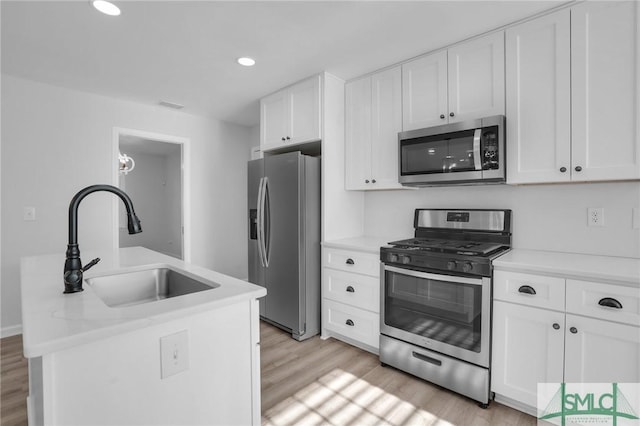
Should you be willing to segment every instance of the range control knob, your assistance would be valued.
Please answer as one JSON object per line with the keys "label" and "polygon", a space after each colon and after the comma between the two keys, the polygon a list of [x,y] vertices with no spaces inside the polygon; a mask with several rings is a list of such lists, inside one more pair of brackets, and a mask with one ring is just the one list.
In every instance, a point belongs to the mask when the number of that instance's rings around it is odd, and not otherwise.
{"label": "range control knob", "polygon": [[463,271],[466,272],[471,272],[473,268],[473,267],[472,263],[467,262],[463,264]]}
{"label": "range control knob", "polygon": [[396,263],[398,260],[398,255],[394,254],[389,254],[388,260],[393,263]]}
{"label": "range control knob", "polygon": [[457,265],[455,261],[451,260],[447,262],[447,266],[446,264],[448,270],[455,270]]}
{"label": "range control knob", "polygon": [[406,264],[410,263],[411,259],[409,256],[402,256],[401,258],[401,262],[404,264]]}

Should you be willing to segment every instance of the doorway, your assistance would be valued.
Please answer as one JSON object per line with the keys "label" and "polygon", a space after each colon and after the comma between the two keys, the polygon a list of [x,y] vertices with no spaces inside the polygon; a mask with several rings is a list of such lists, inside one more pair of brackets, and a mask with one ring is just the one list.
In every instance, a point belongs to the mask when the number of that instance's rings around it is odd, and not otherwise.
{"label": "doorway", "polygon": [[141,246],[179,259],[188,260],[188,247],[186,239],[188,228],[185,220],[188,216],[187,207],[185,153],[188,144],[186,139],[177,137],[125,129],[115,129],[114,136],[115,159],[114,184],[127,193],[133,202],[136,213],[141,221],[143,232],[135,235],[128,235],[126,212],[122,203],[117,203],[115,215],[117,223],[115,239],[115,248]]}

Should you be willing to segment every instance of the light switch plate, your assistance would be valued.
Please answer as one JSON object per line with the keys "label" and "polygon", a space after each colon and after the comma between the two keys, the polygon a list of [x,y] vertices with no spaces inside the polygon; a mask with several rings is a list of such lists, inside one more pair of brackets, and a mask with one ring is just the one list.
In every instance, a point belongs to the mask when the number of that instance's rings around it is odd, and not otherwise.
{"label": "light switch plate", "polygon": [[161,357],[161,380],[187,370],[188,366],[189,353],[188,348],[188,333],[186,329],[177,333],[165,336],[160,339]]}

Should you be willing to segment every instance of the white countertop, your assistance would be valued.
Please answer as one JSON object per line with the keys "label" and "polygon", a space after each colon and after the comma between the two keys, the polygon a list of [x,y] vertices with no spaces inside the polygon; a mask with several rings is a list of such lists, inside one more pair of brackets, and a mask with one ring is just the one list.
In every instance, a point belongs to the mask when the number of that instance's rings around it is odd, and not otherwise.
{"label": "white countertop", "polygon": [[640,287],[640,259],[567,253],[519,249],[513,249],[493,261],[494,269],[499,270],[505,270],[558,276],[568,278]]}
{"label": "white countertop", "polygon": [[142,270],[154,267],[173,266],[218,284],[217,288],[149,303],[117,308],[107,306],[87,283],[83,283],[84,292],[64,294],[63,274],[64,254],[47,255],[21,258],[22,320],[24,354],[28,359],[59,351],[69,347],[102,339],[129,331],[214,309],[218,307],[266,296],[266,289],[229,276],[187,263],[177,259],[140,247],[131,247],[109,252],[84,250],[81,255],[85,262],[98,256],[102,260],[83,275],[85,279],[110,273]]}
{"label": "white countertop", "polygon": [[334,248],[355,250],[379,254],[381,245],[382,246],[388,245],[388,242],[400,240],[406,238],[390,237],[358,236],[360,237],[355,237],[336,240],[325,241],[321,244],[325,247],[330,247]]}

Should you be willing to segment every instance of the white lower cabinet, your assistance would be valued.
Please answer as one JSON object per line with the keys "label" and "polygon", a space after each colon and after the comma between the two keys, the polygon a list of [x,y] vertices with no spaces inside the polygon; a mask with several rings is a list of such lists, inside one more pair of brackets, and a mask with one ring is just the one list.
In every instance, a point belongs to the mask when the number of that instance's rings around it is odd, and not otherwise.
{"label": "white lower cabinet", "polygon": [[640,290],[636,287],[504,271],[497,270],[494,276],[492,369],[492,389],[498,401],[536,415],[538,383],[603,383],[640,382]]}
{"label": "white lower cabinet", "polygon": [[564,313],[551,311],[499,301],[495,301],[493,306],[494,310],[494,324],[493,328],[494,344],[492,350],[492,391],[532,407],[537,405],[537,382],[559,383],[563,381]]}
{"label": "white lower cabinet", "polygon": [[379,260],[377,254],[359,251],[323,247],[322,290],[322,338],[333,337],[374,353],[378,353],[379,343],[379,312],[380,306]]}
{"label": "white lower cabinet", "polygon": [[568,383],[630,383],[636,383],[640,381],[640,327],[599,320],[571,314],[566,314],[565,366],[564,381]]}

